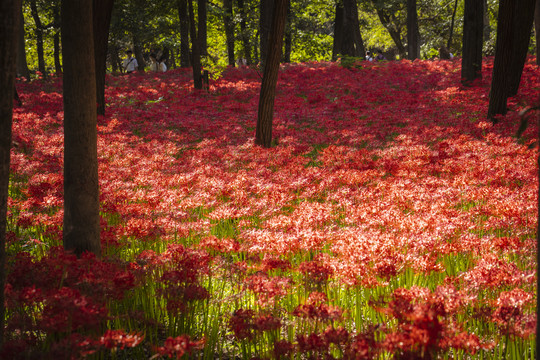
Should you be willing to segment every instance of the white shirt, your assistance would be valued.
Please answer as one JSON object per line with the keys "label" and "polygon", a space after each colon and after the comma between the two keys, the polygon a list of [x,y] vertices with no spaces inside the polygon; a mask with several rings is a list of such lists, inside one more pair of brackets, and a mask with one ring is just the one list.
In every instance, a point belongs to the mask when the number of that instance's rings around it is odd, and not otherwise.
{"label": "white shirt", "polygon": [[150,70],[152,71],[161,72],[165,72],[167,71],[167,67],[165,63],[163,62],[152,62],[150,66]]}
{"label": "white shirt", "polygon": [[136,58],[132,57],[129,57],[123,60],[123,67],[126,72],[131,72],[135,71],[138,66],[138,64]]}

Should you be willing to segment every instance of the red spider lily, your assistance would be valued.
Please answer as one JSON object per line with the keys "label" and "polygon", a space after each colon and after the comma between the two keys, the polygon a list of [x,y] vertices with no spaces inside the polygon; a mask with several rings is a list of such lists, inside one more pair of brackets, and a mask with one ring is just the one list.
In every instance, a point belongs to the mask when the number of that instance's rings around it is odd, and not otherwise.
{"label": "red spider lily", "polygon": [[229,326],[234,333],[236,338],[240,340],[249,339],[253,338],[253,324],[255,313],[253,310],[236,309],[229,320]]}
{"label": "red spider lily", "polygon": [[139,333],[134,332],[127,334],[122,330],[107,330],[104,335],[99,338],[99,344],[103,346],[108,349],[115,349],[119,348],[121,349],[128,348],[132,348],[137,346],[144,340],[144,335]]}
{"label": "red spider lily", "polygon": [[536,321],[534,318],[534,314],[528,315],[524,313],[524,307],[532,303],[533,297],[530,293],[518,288],[512,290],[507,292],[502,292],[497,300],[497,306],[492,316],[494,320],[505,334],[511,334],[526,338],[535,332]]}
{"label": "red spider lily", "polygon": [[288,289],[291,287],[291,281],[289,278],[281,277],[269,277],[263,274],[256,274],[247,277],[244,281],[244,286],[253,292],[257,297],[257,303],[262,307],[269,307],[273,306],[277,299],[287,294]]}
{"label": "red spider lily", "polygon": [[161,356],[179,359],[185,354],[191,355],[195,349],[196,350],[201,349],[204,345],[204,340],[195,341],[191,339],[189,335],[182,335],[174,338],[169,337],[165,340],[164,345],[160,347],[157,347],[155,351],[157,352],[151,359]]}

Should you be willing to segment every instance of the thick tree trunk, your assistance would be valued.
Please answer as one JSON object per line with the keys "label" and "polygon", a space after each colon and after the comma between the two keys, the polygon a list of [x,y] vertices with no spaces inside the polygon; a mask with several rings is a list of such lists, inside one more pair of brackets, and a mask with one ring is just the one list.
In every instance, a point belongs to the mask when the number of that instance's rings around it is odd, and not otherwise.
{"label": "thick tree trunk", "polygon": [[457,11],[458,1],[459,0],[455,0],[454,7],[451,20],[451,24],[449,33],[449,37],[447,43],[447,48],[451,53],[451,48],[453,40],[453,36],[455,21],[455,16]]}
{"label": "thick tree trunk", "polygon": [[463,50],[461,76],[461,80],[464,85],[470,85],[473,81],[482,77],[482,58],[483,36],[483,14],[484,10],[483,6],[483,2],[476,0],[465,0],[463,35]]}
{"label": "thick tree trunk", "polygon": [[514,15],[515,5],[519,0],[500,0],[498,19],[496,44],[494,64],[491,87],[489,99],[488,116],[494,122],[496,122],[495,115],[501,114],[504,115],[507,111],[507,103],[509,80],[507,70],[510,66],[512,55],[512,46],[514,23]]}
{"label": "thick tree trunk", "polygon": [[272,18],[271,28],[267,58],[262,81],[259,101],[258,114],[255,143],[266,148],[271,147],[272,137],[272,128],[273,114],[275,95],[282,49],[287,7],[288,0],[274,0],[274,6]]}
{"label": "thick tree trunk", "polygon": [[198,27],[199,47],[200,45],[199,51],[201,56],[208,56],[207,43],[207,0],[198,0]]}
{"label": "thick tree trunk", "polygon": [[514,12],[514,27],[512,44],[513,48],[512,53],[512,59],[510,64],[509,73],[510,80],[509,85],[509,91],[508,96],[513,96],[517,94],[519,87],[521,76],[526,59],[533,26],[536,0],[521,0],[515,4],[516,8]]}
{"label": "thick tree trunk", "polygon": [[260,61],[263,68],[264,68],[268,55],[269,39],[272,19],[273,5],[276,0],[260,0],[260,22],[259,26],[260,42]]}
{"label": "thick tree trunk", "polygon": [[240,17],[240,21],[241,37],[243,45],[243,50],[244,56],[246,60],[247,65],[252,65],[251,51],[251,47],[249,37],[247,32],[246,13],[243,0],[237,0]]}
{"label": "thick tree trunk", "polygon": [[195,18],[194,13],[193,0],[188,0],[189,15],[190,25],[190,32],[192,44],[192,62],[194,85],[194,89],[202,89],[202,78],[201,69],[200,54],[199,39],[197,35],[196,29]]}
{"label": "thick tree trunk", "polygon": [[334,35],[333,42],[332,61],[336,61],[339,56],[342,52],[343,37],[344,25],[344,9],[342,1],[336,1],[335,10]]}
{"label": "thick tree trunk", "polygon": [[190,67],[190,55],[189,34],[190,20],[189,22],[188,7],[187,0],[177,0],[177,4],[180,26],[180,67]]}
{"label": "thick tree trunk", "polygon": [[535,11],[534,19],[535,27],[536,48],[536,61],[537,65],[540,65],[540,0],[536,0]]}
{"label": "thick tree trunk", "polygon": [[22,6],[18,11],[19,13],[19,20],[18,35],[17,58],[17,76],[23,76],[28,82],[30,79],[30,72],[27,63],[25,43],[25,37],[24,20],[22,10]]}
{"label": "thick tree trunk", "polygon": [[235,55],[234,51],[235,39],[234,29],[233,14],[233,4],[232,0],[224,0],[224,20],[226,39],[228,59],[228,65],[235,67]]}
{"label": "thick tree trunk", "polygon": [[92,21],[92,0],[63,0],[62,5],[62,35],[64,70],[63,83],[64,105],[64,225],[63,241],[65,249],[80,255],[87,250],[100,256],[101,252],[100,235],[99,194],[97,150],[97,123],[94,51]]}
{"label": "thick tree trunk", "polygon": [[407,0],[407,41],[408,59],[411,60],[418,59],[420,56],[420,44],[418,22],[417,7],[416,0]]}
{"label": "thick tree trunk", "polygon": [[[356,56],[355,41],[355,17],[353,4],[356,4],[356,0],[343,0],[344,14],[343,30],[342,41],[341,54],[347,56]],[[358,15],[356,12],[356,24],[357,22]]]}
{"label": "thick tree trunk", "polygon": [[93,0],[93,25],[94,47],[96,82],[97,114],[101,115],[105,115],[105,107],[106,103],[105,96],[105,88],[106,66],[109,31],[109,30],[114,0]]}
{"label": "thick tree trunk", "polygon": [[138,36],[134,33],[133,36],[133,52],[138,64],[138,69],[137,71],[141,72],[145,72],[146,63],[144,59],[141,43],[141,42]]}
{"label": "thick tree trunk", "polygon": [[32,0],[30,3],[31,7],[31,13],[35,23],[36,29],[36,47],[38,58],[38,69],[42,74],[45,78],[47,76],[45,60],[44,55],[44,51],[43,36],[44,28],[40,19],[39,14],[37,7],[36,0]]}
{"label": "thick tree trunk", "polygon": [[15,85],[15,80],[17,45],[17,34],[19,23],[21,19],[21,0],[0,0],[0,88],[3,89],[0,93],[0,349],[4,343],[5,315],[5,292],[4,292],[6,276],[6,240],[8,195],[10,168],[10,155],[12,139],[12,126],[13,104]]}

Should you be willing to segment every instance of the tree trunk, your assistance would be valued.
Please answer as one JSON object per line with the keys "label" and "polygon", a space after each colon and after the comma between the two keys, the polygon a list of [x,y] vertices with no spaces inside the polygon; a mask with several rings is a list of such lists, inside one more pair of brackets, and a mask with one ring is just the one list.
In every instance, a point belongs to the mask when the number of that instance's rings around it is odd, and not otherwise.
{"label": "tree trunk", "polygon": [[244,56],[246,60],[247,65],[252,65],[251,51],[251,47],[249,37],[247,33],[246,14],[243,0],[237,0],[241,20],[240,21],[241,37],[243,45],[243,50]]}
{"label": "tree trunk", "polygon": [[12,126],[13,104],[15,85],[16,65],[17,43],[17,34],[19,23],[21,19],[21,0],[0,0],[0,88],[3,89],[0,93],[0,349],[4,343],[5,315],[5,292],[4,292],[6,277],[6,243],[8,198],[9,194],[10,154],[12,139]]}
{"label": "tree trunk", "polygon": [[62,67],[60,59],[60,54],[61,50],[60,43],[60,11],[59,4],[54,7],[54,29],[55,31],[53,36],[54,56],[55,72],[58,77],[62,74]]}
{"label": "tree trunk", "polygon": [[282,48],[284,31],[286,19],[287,4],[288,0],[275,0],[272,18],[271,28],[267,58],[262,81],[259,101],[258,114],[255,143],[266,148],[271,147],[272,137],[272,127],[274,103],[277,82]]}
{"label": "tree trunk", "polygon": [[489,98],[488,117],[494,122],[496,122],[495,115],[501,114],[504,115],[507,111],[507,103],[509,80],[507,70],[510,66],[512,55],[512,50],[513,28],[515,4],[520,0],[500,0],[498,18],[496,45],[492,79],[490,94]]}
{"label": "tree trunk", "polygon": [[487,0],[483,0],[484,6],[483,14],[484,21],[483,19],[484,24],[484,28],[483,32],[484,36],[483,38],[485,42],[489,41],[491,37],[491,33],[492,29],[490,23],[489,15],[488,10],[488,4]]}
{"label": "tree trunk", "polygon": [[336,61],[338,57],[342,52],[343,35],[344,23],[344,9],[343,4],[340,0],[336,1],[335,10],[334,35],[333,42],[332,61]]}
{"label": "tree trunk", "polygon": [[97,124],[95,71],[92,20],[92,0],[63,0],[62,5],[62,35],[64,70],[63,83],[64,105],[64,226],[63,241],[65,249],[73,252],[79,256],[87,250],[101,256],[99,205],[99,194],[97,148]]}
{"label": "tree trunk", "polygon": [[19,14],[18,41],[17,52],[17,76],[23,76],[28,82],[30,79],[30,72],[27,63],[25,43],[25,37],[24,20],[22,10],[22,7],[18,10]]}
{"label": "tree trunk", "polygon": [[417,7],[416,0],[407,0],[407,41],[408,59],[411,60],[418,59],[420,56],[420,44],[418,22]]}
{"label": "tree trunk", "polygon": [[534,32],[536,36],[536,64],[540,66],[540,0],[536,0],[536,5],[534,9]]}
{"label": "tree trunk", "polygon": [[199,51],[201,56],[208,56],[207,41],[207,0],[198,0],[198,27],[199,47]]}
{"label": "tree trunk", "polygon": [[140,40],[137,34],[133,33],[133,52],[138,64],[138,70],[136,71],[142,72],[146,71],[145,70],[146,64],[144,58]]}
{"label": "tree trunk", "polygon": [[454,7],[451,20],[451,24],[450,28],[449,37],[447,43],[447,48],[451,53],[451,48],[453,39],[453,35],[455,22],[455,16],[457,11],[458,1],[459,0],[455,0]]}
{"label": "tree trunk", "polygon": [[228,65],[235,67],[235,55],[234,51],[235,39],[234,29],[233,14],[233,4],[232,0],[224,0],[224,20],[226,39],[228,59]]}
{"label": "tree trunk", "polygon": [[106,103],[105,96],[105,88],[106,66],[109,30],[114,0],[93,0],[93,26],[94,48],[96,83],[97,113],[100,115],[105,115],[105,107]]}
{"label": "tree trunk", "polygon": [[510,79],[508,96],[515,96],[518,92],[521,76],[526,59],[533,26],[536,0],[521,0],[515,4],[516,8],[514,12],[514,27],[512,44],[513,48],[512,53],[512,58],[509,69],[509,75]]}
{"label": "tree trunk", "polygon": [[355,41],[355,23],[357,23],[358,15],[357,11],[355,18],[354,8],[353,4],[356,4],[356,0],[343,0],[344,16],[342,41],[341,54],[347,56],[356,56]]}
{"label": "tree trunk", "polygon": [[283,62],[286,63],[290,63],[291,61],[292,43],[292,33],[291,29],[292,19],[292,14],[291,3],[292,2],[288,1],[286,23],[284,39],[284,49]]}
{"label": "tree trunk", "polygon": [[461,80],[464,85],[470,85],[474,80],[482,77],[482,58],[483,36],[483,2],[476,0],[465,0],[463,35],[463,50],[461,76]]}
{"label": "tree trunk", "polygon": [[276,0],[260,0],[260,22],[259,26],[260,44],[260,60],[263,70],[268,56],[269,39],[271,27],[273,5]]}
{"label": "tree trunk", "polygon": [[199,39],[197,35],[196,28],[194,13],[193,0],[188,0],[189,13],[190,27],[190,32],[192,44],[192,62],[194,85],[194,89],[202,89],[202,80],[201,67],[200,56]]}
{"label": "tree trunk", "polygon": [[44,29],[42,23],[40,19],[39,14],[37,7],[36,0],[32,0],[30,3],[31,7],[31,13],[35,23],[36,29],[36,44],[38,59],[38,69],[45,78],[47,76],[46,69],[44,54],[43,33]]}
{"label": "tree trunk", "polygon": [[401,59],[405,58],[407,51],[401,39],[401,32],[397,27],[392,25],[390,16],[381,9],[377,7],[376,10],[379,18],[384,27],[386,28],[398,50]]}
{"label": "tree trunk", "polygon": [[112,46],[109,47],[109,56],[112,69],[112,72],[115,74],[121,70],[122,68],[121,62],[118,51],[118,47],[116,43],[112,41]]}
{"label": "tree trunk", "polygon": [[177,0],[177,5],[179,17],[180,27],[180,67],[190,67],[190,54],[189,35],[189,31],[190,23],[189,21],[187,0]]}

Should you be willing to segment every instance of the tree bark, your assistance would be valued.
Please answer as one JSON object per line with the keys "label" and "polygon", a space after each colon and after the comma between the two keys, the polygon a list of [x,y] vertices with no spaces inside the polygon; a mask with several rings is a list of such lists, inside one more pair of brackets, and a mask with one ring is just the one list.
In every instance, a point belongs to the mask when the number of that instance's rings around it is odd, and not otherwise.
{"label": "tree bark", "polygon": [[234,50],[235,40],[234,28],[233,15],[233,4],[232,0],[224,0],[224,20],[226,39],[228,59],[228,65],[235,67],[235,54]]}
{"label": "tree bark", "polygon": [[138,69],[137,71],[141,72],[145,72],[146,63],[144,59],[143,53],[141,45],[141,42],[137,34],[135,32],[132,34],[133,38],[133,52],[138,64]]}
{"label": "tree bark", "polygon": [[263,70],[268,56],[269,38],[271,29],[272,15],[273,5],[276,0],[260,0],[260,21],[259,25],[260,45],[260,60]]}
{"label": "tree bark", "polygon": [[25,41],[25,37],[24,20],[22,10],[22,5],[18,11],[19,21],[18,33],[17,62],[17,76],[23,76],[28,82],[30,79],[30,72],[27,63]]}
{"label": "tree bark", "polygon": [[247,33],[246,14],[243,0],[237,0],[241,20],[240,21],[241,37],[243,45],[243,50],[244,56],[246,60],[247,65],[252,65],[251,51],[251,47],[249,37]]}
{"label": "tree bark", "polygon": [[79,255],[87,250],[101,256],[99,205],[99,194],[97,148],[97,123],[95,70],[92,19],[92,0],[63,0],[62,5],[62,35],[64,70],[63,83],[64,105],[64,226],[63,241],[65,249]]}
{"label": "tree bark", "polygon": [[255,143],[266,148],[271,147],[272,137],[272,127],[274,103],[282,49],[287,7],[288,0],[275,0],[274,4],[268,50],[269,50],[262,81],[259,101]]}
{"label": "tree bark", "polygon": [[412,60],[416,59],[420,57],[420,44],[418,22],[417,7],[416,0],[407,0],[407,41],[408,59]]}
{"label": "tree bark", "polygon": [[512,50],[513,28],[515,4],[520,0],[500,0],[498,19],[496,44],[494,64],[491,87],[489,99],[488,116],[493,122],[496,122],[495,115],[499,114],[504,115],[507,111],[507,102],[509,81],[508,77],[507,70],[510,65],[512,54]]}
{"label": "tree bark", "polygon": [[193,0],[188,0],[189,15],[190,25],[190,32],[192,44],[192,64],[194,84],[194,89],[202,89],[202,76],[201,71],[200,52],[199,39],[197,35],[196,28],[194,13]]}
{"label": "tree bark", "polygon": [[336,2],[335,9],[334,33],[333,44],[332,57],[332,61],[336,61],[338,57],[342,52],[343,35],[344,23],[344,9],[343,5],[341,1],[337,0]]}
{"label": "tree bark", "polygon": [[199,47],[200,45],[199,51],[201,56],[208,56],[207,41],[207,0],[198,0],[198,29]]}
{"label": "tree bark", "polygon": [[190,55],[189,34],[190,20],[189,22],[188,7],[187,0],[177,0],[177,4],[180,26],[180,67],[190,67]]}
{"label": "tree bark", "polygon": [[7,215],[10,167],[10,154],[12,139],[12,126],[13,104],[15,85],[17,42],[17,34],[19,23],[21,19],[21,0],[0,0],[0,88],[3,89],[0,93],[0,347],[4,344],[5,314],[5,292],[4,292],[6,277],[6,247]]}
{"label": "tree bark", "polygon": [[509,69],[509,75],[510,79],[508,96],[515,96],[518,92],[521,76],[526,59],[533,26],[536,0],[521,0],[515,4],[516,8],[514,12],[514,27],[512,44],[513,48],[512,53],[512,58]]}
{"label": "tree bark", "polygon": [[47,76],[46,69],[44,54],[43,33],[44,29],[43,25],[41,21],[37,7],[36,0],[32,0],[30,3],[31,9],[31,13],[35,23],[36,29],[36,44],[38,59],[38,69],[45,78]]}
{"label": "tree bark", "polygon": [[464,85],[470,85],[473,81],[482,77],[482,58],[483,36],[483,17],[484,7],[483,2],[476,0],[465,0],[463,35],[463,50],[461,76],[461,80]]}
{"label": "tree bark", "polygon": [[365,50],[359,27],[358,14],[358,10],[356,0],[343,0],[343,20],[343,28],[341,52],[344,55],[358,57],[360,56],[365,57]]}
{"label": "tree bark", "polygon": [[105,107],[106,103],[105,96],[105,87],[106,65],[109,31],[110,24],[114,0],[93,0],[93,24],[94,50],[96,82],[97,114],[101,115],[105,115]]}

